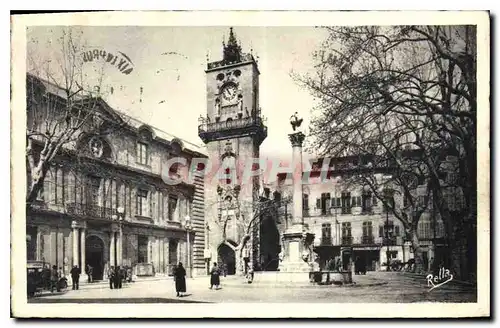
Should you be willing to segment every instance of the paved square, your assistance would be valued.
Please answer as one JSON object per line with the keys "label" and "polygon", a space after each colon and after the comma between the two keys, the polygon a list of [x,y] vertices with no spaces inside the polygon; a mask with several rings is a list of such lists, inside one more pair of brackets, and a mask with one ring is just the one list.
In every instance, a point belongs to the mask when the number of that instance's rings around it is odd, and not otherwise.
{"label": "paved square", "polygon": [[209,277],[199,277],[187,280],[187,295],[183,297],[176,297],[173,278],[167,278],[152,280],[146,280],[124,285],[123,289],[111,290],[103,283],[84,285],[77,291],[70,290],[64,293],[56,295],[47,295],[30,299],[30,303],[190,303],[194,302],[211,303],[235,303],[242,302],[265,303],[272,302],[345,303],[393,303],[426,302],[477,302],[477,295],[473,287],[453,282],[430,291],[424,277],[388,272],[370,272],[365,276],[354,276],[354,286],[321,286],[291,285],[274,285],[270,283],[260,283],[247,284],[241,278],[233,277],[221,278],[222,289],[216,290],[209,290]]}

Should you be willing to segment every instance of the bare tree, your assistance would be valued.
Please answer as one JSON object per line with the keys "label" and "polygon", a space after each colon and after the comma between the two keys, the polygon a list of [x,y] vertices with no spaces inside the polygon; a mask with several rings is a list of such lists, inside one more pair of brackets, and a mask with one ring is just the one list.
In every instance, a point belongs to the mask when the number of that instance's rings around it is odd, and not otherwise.
{"label": "bare tree", "polygon": [[[77,152],[76,143],[83,134],[107,134],[118,130],[126,124],[118,115],[111,121],[100,109],[105,106],[102,100],[104,94],[102,85],[103,79],[103,67],[97,67],[94,72],[96,76],[90,77],[83,68],[83,46],[81,42],[81,35],[70,28],[62,31],[62,35],[57,40],[56,44],[50,43],[50,58],[43,57],[37,50],[38,40],[32,39],[28,45],[28,70],[26,84],[27,112],[27,147],[26,152],[28,167],[28,189],[26,197],[26,201],[28,208],[37,199],[43,187],[45,178],[51,166],[59,155]],[[90,80],[96,80],[93,90],[88,85]]]}
{"label": "bare tree", "polygon": [[[317,64],[315,75],[295,77],[321,101],[311,125],[311,134],[316,142],[314,146],[324,156],[365,155],[373,157],[373,167],[391,168],[391,179],[409,200],[414,214],[406,217],[394,213],[403,223],[408,234],[417,243],[414,234],[420,214],[415,204],[409,176],[422,175],[434,204],[445,223],[446,230],[451,242],[462,235],[464,222],[474,228],[476,216],[476,77],[476,57],[475,26],[401,26],[395,27],[363,26],[359,27],[338,27],[328,28],[330,34],[320,50],[313,56]],[[452,215],[446,201],[446,190],[451,186],[443,177],[444,172],[451,169],[446,154],[454,157],[459,178],[453,183],[463,191],[464,203],[460,215]],[[369,175],[361,179],[360,183],[367,183],[371,179]],[[469,249],[475,249],[475,245],[470,244]]]}

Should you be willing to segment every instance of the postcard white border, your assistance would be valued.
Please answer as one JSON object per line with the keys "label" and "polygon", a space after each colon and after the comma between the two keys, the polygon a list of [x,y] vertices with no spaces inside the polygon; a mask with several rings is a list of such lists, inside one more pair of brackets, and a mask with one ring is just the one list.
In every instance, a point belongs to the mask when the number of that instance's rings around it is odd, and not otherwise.
{"label": "postcard white border", "polygon": [[[13,315],[17,317],[105,317],[112,318],[135,317],[187,318],[220,317],[300,318],[335,317],[457,317],[484,316],[490,313],[490,202],[489,185],[490,159],[489,142],[490,120],[489,110],[490,78],[490,26],[488,12],[437,12],[433,11],[397,12],[312,12],[300,11],[278,12],[205,12],[129,12],[83,13],[16,16],[12,17],[12,85],[11,120],[12,124],[11,139],[11,203],[12,211],[11,234],[11,290]],[[25,264],[26,245],[25,240],[25,128],[26,124],[25,109],[25,71],[26,27],[36,25],[96,25],[107,26],[130,25],[155,26],[186,26],[188,21],[190,26],[307,26],[330,25],[410,25],[415,24],[438,25],[457,25],[470,24],[477,25],[477,57],[478,122],[478,233],[478,303],[421,303],[415,304],[339,303],[318,304],[296,303],[184,304],[27,304]]]}

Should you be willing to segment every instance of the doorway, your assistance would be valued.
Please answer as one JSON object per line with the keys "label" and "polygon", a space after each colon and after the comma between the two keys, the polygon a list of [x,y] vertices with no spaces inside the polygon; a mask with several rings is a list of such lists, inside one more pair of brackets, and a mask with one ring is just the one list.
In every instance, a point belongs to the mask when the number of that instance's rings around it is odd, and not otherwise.
{"label": "doorway", "polygon": [[259,264],[260,270],[265,271],[277,271],[279,264],[280,242],[279,232],[276,225],[275,221],[272,217],[268,217],[261,222],[260,229],[260,247]]}
{"label": "doorway", "polygon": [[103,280],[104,250],[104,243],[102,239],[96,236],[92,235],[86,238],[85,247],[85,252],[86,264],[84,268],[82,268],[82,273],[85,272],[88,264],[92,267],[92,280]]}
{"label": "doorway", "polygon": [[236,272],[236,262],[235,253],[233,249],[232,248],[225,244],[221,244],[218,249],[218,259],[219,267],[226,271],[227,275],[234,275]]}

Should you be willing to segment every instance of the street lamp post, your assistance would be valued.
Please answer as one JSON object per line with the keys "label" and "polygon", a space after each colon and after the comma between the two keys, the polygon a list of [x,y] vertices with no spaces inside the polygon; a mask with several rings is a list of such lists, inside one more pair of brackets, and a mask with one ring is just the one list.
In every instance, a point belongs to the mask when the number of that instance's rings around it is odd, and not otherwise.
{"label": "street lamp post", "polygon": [[190,232],[192,228],[190,216],[188,215],[186,215],[185,219],[184,226],[186,230],[187,242],[187,252],[186,250],[187,256],[187,261],[186,266],[188,270],[188,274],[189,278],[191,276],[191,272],[190,249]]}

